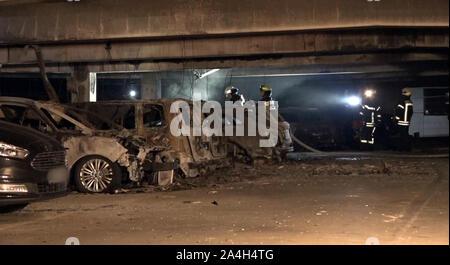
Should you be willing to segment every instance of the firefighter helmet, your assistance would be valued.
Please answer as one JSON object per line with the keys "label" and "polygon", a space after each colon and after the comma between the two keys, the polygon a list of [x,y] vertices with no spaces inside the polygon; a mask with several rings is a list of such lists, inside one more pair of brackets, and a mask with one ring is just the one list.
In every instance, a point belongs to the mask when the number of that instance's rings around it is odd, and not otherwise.
{"label": "firefighter helmet", "polygon": [[233,86],[230,86],[226,87],[225,91],[225,95],[232,94],[237,94],[239,90]]}
{"label": "firefighter helmet", "polygon": [[411,90],[407,88],[403,88],[402,91],[402,95],[405,96],[411,96]]}
{"label": "firefighter helmet", "polygon": [[272,90],[272,88],[270,86],[266,85],[261,85],[260,88],[261,91],[267,92],[271,92]]}

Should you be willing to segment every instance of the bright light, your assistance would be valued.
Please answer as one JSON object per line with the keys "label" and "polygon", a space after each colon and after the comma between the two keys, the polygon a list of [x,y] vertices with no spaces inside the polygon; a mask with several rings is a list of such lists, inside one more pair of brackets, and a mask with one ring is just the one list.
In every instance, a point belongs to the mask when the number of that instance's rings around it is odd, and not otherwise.
{"label": "bright light", "polygon": [[373,97],[374,93],[374,91],[370,89],[367,90],[366,89],[364,93],[365,97],[369,98]]}
{"label": "bright light", "polygon": [[131,98],[132,97],[135,97],[136,95],[136,91],[134,90],[130,90],[129,94]]}
{"label": "bright light", "polygon": [[205,73],[201,75],[200,75],[199,79],[201,79],[216,72],[220,70],[221,69],[214,69],[210,70]]}
{"label": "bright light", "polygon": [[346,103],[347,103],[351,106],[355,106],[360,105],[361,101],[361,98],[356,96],[351,96],[347,98],[346,99]]}

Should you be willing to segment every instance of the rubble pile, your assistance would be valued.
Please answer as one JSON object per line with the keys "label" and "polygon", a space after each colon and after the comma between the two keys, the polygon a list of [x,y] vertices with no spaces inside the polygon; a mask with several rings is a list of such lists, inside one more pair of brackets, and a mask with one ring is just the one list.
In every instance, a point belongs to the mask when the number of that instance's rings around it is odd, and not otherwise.
{"label": "rubble pile", "polygon": [[405,160],[368,160],[348,161],[326,160],[324,161],[318,161],[300,162],[290,161],[282,163],[271,162],[263,163],[257,163],[253,166],[245,164],[237,163],[232,167],[217,171],[194,178],[188,178],[177,175],[172,184],[164,186],[156,186],[148,185],[135,189],[130,189],[129,192],[151,192],[172,191],[193,189],[203,187],[220,187],[226,184],[233,183],[247,182],[248,183],[269,181],[282,182],[294,180],[299,180],[306,184],[314,185],[315,183],[328,181],[331,179],[336,179],[344,183],[357,179],[367,178],[376,181],[397,181],[408,179],[411,180],[427,181],[436,176],[436,172],[432,168],[433,163],[428,163],[423,161]]}

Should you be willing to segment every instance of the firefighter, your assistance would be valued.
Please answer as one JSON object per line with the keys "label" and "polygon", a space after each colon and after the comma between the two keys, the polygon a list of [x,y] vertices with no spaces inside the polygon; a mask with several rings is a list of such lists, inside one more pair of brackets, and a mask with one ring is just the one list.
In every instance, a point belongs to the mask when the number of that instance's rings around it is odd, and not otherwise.
{"label": "firefighter", "polygon": [[377,127],[381,121],[381,107],[375,103],[375,97],[376,91],[371,89],[364,90],[364,97],[363,101],[361,105],[361,109],[360,114],[362,119],[363,125],[362,130],[360,136],[360,143],[364,146],[373,146],[375,143],[375,132]]}
{"label": "firefighter", "polygon": [[260,88],[260,101],[264,101],[266,107],[270,107],[270,109],[277,108],[275,102],[272,97],[272,89],[270,86],[266,85],[261,85]]}
{"label": "firefighter", "polygon": [[411,118],[413,113],[413,103],[410,98],[411,96],[411,91],[407,88],[403,88],[401,93],[402,93],[401,97],[398,103],[395,108],[395,112],[394,115],[398,133],[400,138],[398,142],[401,150],[410,150],[411,146],[411,139],[409,133],[409,127],[411,122]]}
{"label": "firefighter", "polygon": [[239,89],[233,86],[228,86],[225,90],[226,99],[233,102],[233,103],[238,102],[242,103],[241,104],[242,106],[245,102],[245,99],[243,95],[241,94],[239,94]]}
{"label": "firefighter", "polygon": [[[281,144],[281,149],[285,152],[290,152],[294,151],[293,143],[290,134],[290,124],[284,120],[282,116],[278,115],[278,129],[279,137]],[[276,101],[273,100],[272,95],[272,88],[267,85],[260,85],[260,97],[261,95],[260,101],[263,101],[266,107],[269,111],[271,110],[278,109],[278,105]]]}

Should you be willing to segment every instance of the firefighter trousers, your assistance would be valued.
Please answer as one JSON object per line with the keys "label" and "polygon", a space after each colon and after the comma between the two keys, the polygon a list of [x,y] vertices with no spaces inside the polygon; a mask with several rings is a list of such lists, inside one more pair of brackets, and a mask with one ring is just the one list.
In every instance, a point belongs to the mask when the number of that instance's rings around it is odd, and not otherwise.
{"label": "firefighter trousers", "polygon": [[360,139],[360,143],[363,144],[367,144],[372,145],[376,142],[375,141],[374,135],[376,128],[375,126],[364,126],[362,129]]}

